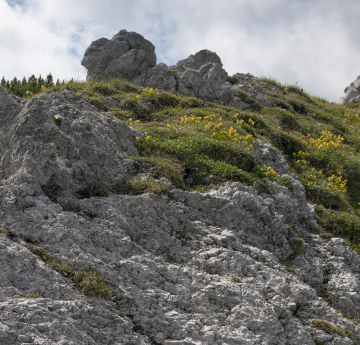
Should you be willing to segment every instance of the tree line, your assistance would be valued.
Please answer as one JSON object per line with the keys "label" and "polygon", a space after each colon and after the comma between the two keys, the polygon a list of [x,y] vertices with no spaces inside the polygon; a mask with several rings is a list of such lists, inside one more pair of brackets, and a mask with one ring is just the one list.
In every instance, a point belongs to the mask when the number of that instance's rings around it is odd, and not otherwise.
{"label": "tree line", "polygon": [[[27,80],[25,77],[20,81],[15,77],[12,81],[6,80],[3,75],[0,84],[4,87],[10,92],[20,97],[25,97],[25,96],[40,92],[44,87],[49,87],[54,85],[53,77],[50,72],[44,80],[41,75],[36,79],[35,75],[31,75]],[[59,86],[60,82],[58,78],[55,84]]]}

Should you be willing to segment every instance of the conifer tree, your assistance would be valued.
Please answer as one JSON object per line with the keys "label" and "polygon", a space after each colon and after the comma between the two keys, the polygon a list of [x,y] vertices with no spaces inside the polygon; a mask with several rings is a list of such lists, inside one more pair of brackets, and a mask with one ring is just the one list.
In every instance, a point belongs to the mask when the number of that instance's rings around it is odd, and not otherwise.
{"label": "conifer tree", "polygon": [[52,73],[48,74],[45,81],[45,85],[46,87],[50,87],[50,86],[54,85],[53,78],[51,74]]}

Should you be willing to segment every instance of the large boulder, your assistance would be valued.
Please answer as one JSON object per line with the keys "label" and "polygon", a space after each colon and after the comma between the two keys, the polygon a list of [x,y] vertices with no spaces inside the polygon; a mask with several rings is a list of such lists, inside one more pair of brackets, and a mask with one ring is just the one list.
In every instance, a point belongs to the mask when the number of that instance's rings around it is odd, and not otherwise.
{"label": "large boulder", "polygon": [[122,29],[118,34],[114,35],[112,39],[101,38],[91,43],[85,52],[81,64],[88,69],[87,79],[92,79],[99,80],[114,77],[121,77],[131,81],[136,77],[146,72],[150,68],[156,66],[156,61],[155,48],[152,43],[143,38],[140,34],[133,32],[128,32]]}
{"label": "large boulder", "polygon": [[30,100],[24,101],[19,105],[7,92],[5,88],[0,86],[0,149],[0,174],[2,179],[13,179],[20,185],[14,189],[14,194],[18,197],[23,199],[21,195],[45,194],[52,200],[59,200],[90,188],[100,185],[109,190],[114,190],[119,185],[125,182],[132,168],[132,161],[125,157],[139,155],[135,146],[137,132],[131,129],[123,122],[104,113],[98,113],[97,109],[79,96],[68,90],[64,90],[59,93],[44,94]]}
{"label": "large boulder", "polygon": [[345,96],[340,98],[338,102],[338,104],[342,104],[356,102],[360,101],[360,76],[358,76],[356,80],[347,87],[344,89]]}

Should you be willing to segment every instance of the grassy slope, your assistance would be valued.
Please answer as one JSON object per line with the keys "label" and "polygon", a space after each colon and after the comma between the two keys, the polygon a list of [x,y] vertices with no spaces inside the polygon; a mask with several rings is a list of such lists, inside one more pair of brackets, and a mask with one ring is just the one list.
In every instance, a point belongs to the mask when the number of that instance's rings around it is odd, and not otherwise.
{"label": "grassy slope", "polygon": [[[327,236],[340,236],[349,240],[354,250],[360,253],[360,159],[358,154],[360,147],[360,132],[359,103],[342,106],[330,103],[323,99],[309,96],[296,86],[284,86],[271,79],[262,79],[269,98],[278,107],[262,107],[248,95],[242,92],[238,96],[248,102],[252,101],[252,111],[240,111],[234,108],[211,103],[194,98],[175,95],[162,91],[134,86],[127,82],[116,80],[101,83],[89,82],[71,82],[42,90],[42,92],[52,92],[64,87],[79,93],[102,111],[107,109],[102,99],[112,97],[118,99],[118,107],[110,112],[112,116],[124,121],[145,135],[138,138],[138,146],[141,157],[137,159],[138,172],[150,172],[155,179],[165,175],[177,188],[203,191],[225,181],[238,181],[252,186],[259,192],[273,193],[269,179],[288,186],[288,179],[278,177],[271,168],[257,164],[252,147],[255,143],[255,137],[271,142],[286,158],[293,173],[299,177],[306,189],[308,201],[316,205],[319,223],[328,232]],[[135,194],[146,191],[160,193],[168,191],[161,185],[134,177],[121,191]],[[143,103],[152,102],[156,108],[150,112]],[[211,175],[210,184],[204,184],[204,178]]]}

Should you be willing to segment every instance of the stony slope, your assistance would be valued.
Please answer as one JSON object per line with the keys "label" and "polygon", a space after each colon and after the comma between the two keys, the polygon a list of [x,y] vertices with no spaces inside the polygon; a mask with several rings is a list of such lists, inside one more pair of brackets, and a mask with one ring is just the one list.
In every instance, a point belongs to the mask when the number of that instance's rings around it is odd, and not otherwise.
{"label": "stony slope", "polygon": [[[137,140],[142,135],[109,113],[101,111],[75,93],[66,89],[27,100],[15,99],[0,87],[0,227],[1,270],[0,275],[0,344],[300,344],[360,344],[360,325],[346,316],[355,316],[360,307],[360,257],[338,238],[325,238],[310,232],[317,226],[313,208],[306,200],[304,187],[297,177],[290,175],[288,188],[270,181],[274,193],[262,193],[238,182],[228,182],[202,193],[174,188],[166,179],[161,179],[171,190],[159,195],[150,193],[134,196],[115,193],[136,172]],[[109,299],[82,293],[72,274],[61,274],[48,262],[43,248],[49,255],[76,270],[91,269],[102,277],[112,294]],[[280,175],[287,174],[289,169],[285,160],[269,144],[259,141],[252,146],[259,163],[269,165]],[[101,185],[107,190],[94,197],[94,188]]]}

